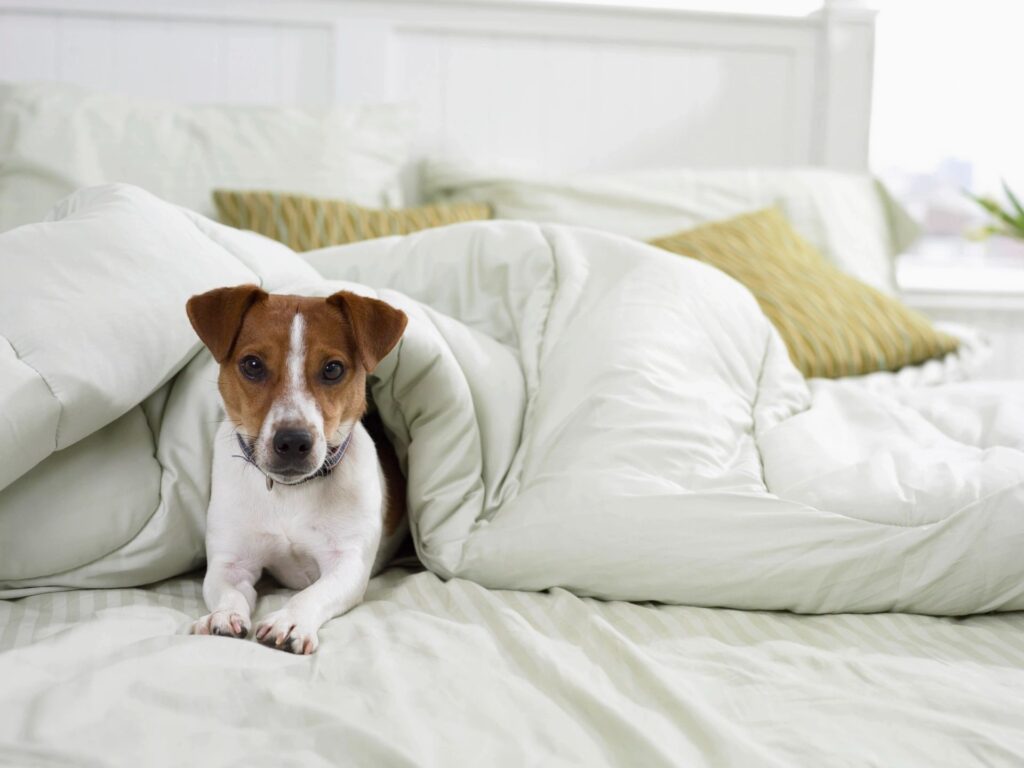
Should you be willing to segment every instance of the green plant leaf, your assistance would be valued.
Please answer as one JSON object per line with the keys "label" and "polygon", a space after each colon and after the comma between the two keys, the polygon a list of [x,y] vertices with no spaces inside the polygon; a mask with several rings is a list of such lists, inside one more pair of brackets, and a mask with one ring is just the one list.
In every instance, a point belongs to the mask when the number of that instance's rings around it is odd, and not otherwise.
{"label": "green plant leaf", "polygon": [[1015,228],[1024,233],[1024,207],[1016,196],[1009,187],[1004,179],[1002,182],[1003,189],[1006,195],[1016,212],[1015,222],[1017,222]]}
{"label": "green plant leaf", "polygon": [[1012,230],[1019,230],[1023,228],[1022,223],[1018,223],[1017,218],[1003,209],[999,203],[991,198],[976,195],[964,189],[965,194],[972,199],[980,206],[1000,222],[1008,227]]}

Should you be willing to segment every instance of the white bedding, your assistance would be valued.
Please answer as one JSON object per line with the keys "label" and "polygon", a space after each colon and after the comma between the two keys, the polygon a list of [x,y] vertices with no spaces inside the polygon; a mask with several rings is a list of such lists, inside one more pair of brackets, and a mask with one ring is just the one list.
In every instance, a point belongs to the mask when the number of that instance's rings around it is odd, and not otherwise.
{"label": "white bedding", "polygon": [[[415,765],[1015,766],[1024,763],[1024,613],[950,619],[900,614],[814,616],[598,601],[565,591],[815,610],[897,608],[950,611],[1021,607],[1024,531],[1017,457],[1024,445],[1024,398],[1007,384],[913,387],[897,378],[803,384],[749,295],[713,271],[617,238],[558,227],[485,223],[310,255],[308,264],[270,241],[224,229],[123,187],[82,193],[57,211],[55,222],[0,239],[0,406],[16,417],[0,423],[0,590],[33,596],[0,602],[0,766]],[[375,394],[403,455],[420,468],[410,476],[417,543],[429,565],[448,576],[394,569],[373,580],[364,605],[324,626],[317,656],[295,657],[246,641],[184,634],[203,609],[199,573],[140,589],[128,586],[195,567],[202,559],[203,502],[208,491],[209,439],[216,427],[215,369],[191,337],[181,307],[185,295],[222,283],[257,279],[270,289],[334,290],[309,264],[327,274],[406,291],[384,295],[410,310],[413,332],[375,381]],[[729,440],[719,428],[731,419],[747,424],[701,477],[701,439]],[[256,617],[280,607],[287,595],[270,587]],[[497,586],[554,587],[547,592],[490,590],[460,575]],[[651,319],[687,318],[662,334]],[[23,285],[34,285],[32,311],[22,302]],[[61,585],[126,587],[59,591]]]}
{"label": "white bedding", "polygon": [[[325,626],[317,655],[297,658],[249,641],[183,635],[187,623],[202,612],[199,575],[180,578],[146,589],[61,592],[0,603],[0,766],[303,766],[520,766],[524,765],[763,766],[839,766],[1006,767],[1024,764],[1024,613],[945,619],[897,614],[812,616],[598,602],[558,590],[548,593],[490,591],[458,578],[446,584],[430,573],[392,570],[372,581],[366,604]],[[258,615],[279,607],[285,596],[276,591],[258,603]]]}
{"label": "white bedding", "polygon": [[200,566],[212,440],[219,420],[214,366],[189,327],[182,308],[188,295],[227,283],[260,282],[268,289],[324,295],[344,287],[376,293],[410,314],[406,336],[372,376],[373,396],[407,470],[412,531],[420,558],[431,571],[492,587],[539,590],[557,586],[604,598],[806,612],[898,610],[950,615],[1024,608],[1024,392],[1011,384],[908,388],[882,393],[849,382],[805,381],[791,364],[782,342],[748,291],[716,269],[620,237],[575,228],[504,222],[470,224],[310,254],[305,262],[280,244],[213,224],[127,186],[82,190],[59,208],[51,221],[0,235],[0,369],[0,466],[0,596],[64,586],[109,587],[146,583]]}
{"label": "white bedding", "polygon": [[[744,288],[702,264],[594,230],[492,222],[304,254],[323,275],[394,289],[431,307],[426,318],[415,313],[400,356],[384,364],[376,397],[386,420],[414,401],[413,416],[390,420],[400,452],[410,451],[410,465],[431,468],[422,479],[422,511],[414,529],[421,558],[434,571],[501,588],[540,589],[556,585],[598,597],[810,612],[902,610],[946,614],[1021,609],[1024,596],[1024,391],[1013,383],[914,387],[912,372],[864,381],[804,381],[793,367],[777,335]],[[437,454],[463,457],[475,467],[433,461]],[[437,313],[458,318],[479,335],[468,336]],[[452,383],[467,395],[453,401],[440,396]],[[482,449],[462,439],[478,432]],[[496,338],[502,347],[486,347],[480,337]],[[921,368],[918,384],[933,374]]]}

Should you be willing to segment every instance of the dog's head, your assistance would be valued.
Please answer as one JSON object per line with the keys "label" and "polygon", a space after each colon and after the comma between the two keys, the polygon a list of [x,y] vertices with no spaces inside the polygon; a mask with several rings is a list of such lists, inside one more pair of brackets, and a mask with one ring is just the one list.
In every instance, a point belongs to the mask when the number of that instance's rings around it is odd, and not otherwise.
{"label": "dog's head", "polygon": [[296,484],[316,473],[332,451],[336,451],[365,412],[365,378],[400,340],[407,323],[407,315],[384,302],[343,291],[326,298],[268,294],[253,284],[217,289],[190,298],[186,309],[193,328],[220,365],[219,388],[228,415],[245,442],[249,457],[267,476],[280,483]]}

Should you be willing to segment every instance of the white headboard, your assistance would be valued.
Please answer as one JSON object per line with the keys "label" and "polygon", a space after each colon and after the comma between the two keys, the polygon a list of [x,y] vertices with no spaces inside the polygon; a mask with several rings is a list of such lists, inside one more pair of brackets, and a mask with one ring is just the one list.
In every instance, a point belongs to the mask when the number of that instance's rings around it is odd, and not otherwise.
{"label": "white headboard", "polygon": [[269,103],[312,106],[363,101],[411,101],[419,105],[419,147],[422,154],[525,161],[554,170],[614,170],[664,166],[819,165],[847,169],[866,169],[872,77],[874,14],[851,0],[831,0],[821,12],[802,18],[718,14],[532,2],[352,0],[223,0],[201,3],[188,0],[0,0],[0,80],[60,80],[143,96],[192,102]]}

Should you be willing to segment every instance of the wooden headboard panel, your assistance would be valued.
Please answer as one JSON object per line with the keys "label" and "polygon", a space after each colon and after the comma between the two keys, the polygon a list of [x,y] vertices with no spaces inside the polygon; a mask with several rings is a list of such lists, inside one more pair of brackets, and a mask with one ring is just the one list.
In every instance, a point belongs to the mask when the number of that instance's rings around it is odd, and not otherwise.
{"label": "wooden headboard panel", "polygon": [[613,170],[665,166],[819,165],[845,169],[866,169],[873,58],[874,14],[850,0],[832,0],[820,13],[800,18],[718,14],[532,2],[347,0],[224,0],[209,2],[138,0],[0,0],[0,80],[60,80],[130,94],[191,102],[268,103],[312,106],[363,101],[411,101],[418,105],[421,154],[521,161],[553,170]]}

